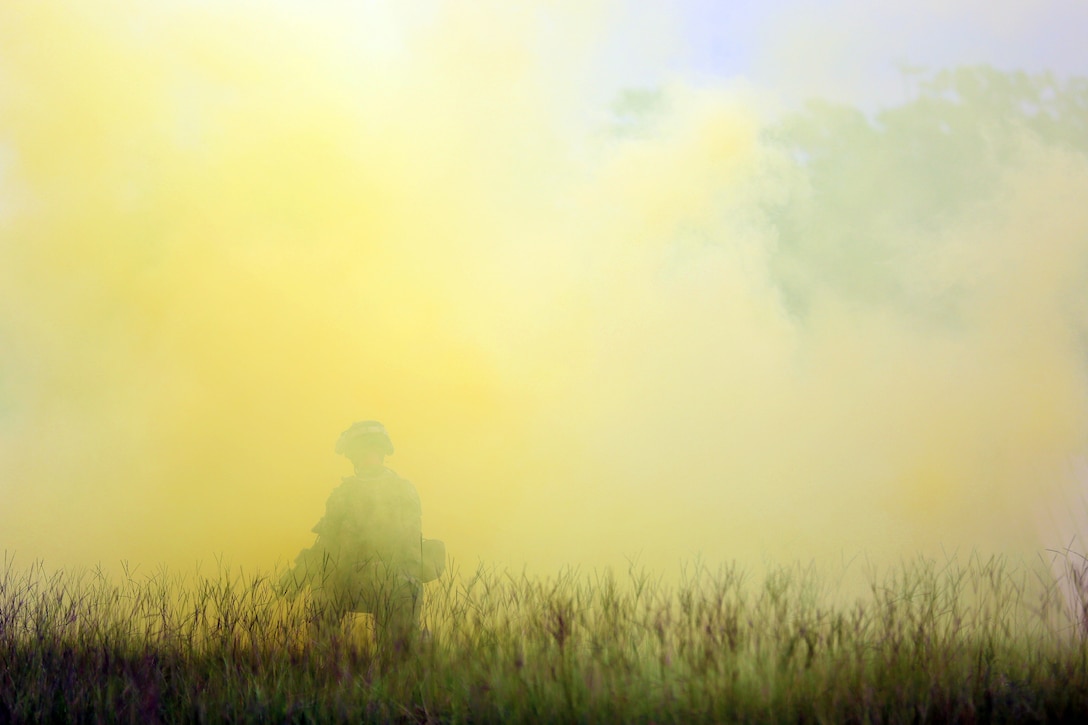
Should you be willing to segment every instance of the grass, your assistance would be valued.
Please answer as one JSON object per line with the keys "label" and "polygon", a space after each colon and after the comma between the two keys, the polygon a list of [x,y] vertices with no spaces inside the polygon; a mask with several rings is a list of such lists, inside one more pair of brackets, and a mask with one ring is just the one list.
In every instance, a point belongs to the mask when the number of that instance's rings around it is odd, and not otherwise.
{"label": "grass", "polygon": [[307,635],[317,604],[305,597],[287,601],[273,590],[277,576],[222,571],[213,577],[179,577],[164,570],[112,579],[100,571],[50,572],[39,564],[20,570],[8,559],[0,576],[0,721],[463,722],[554,721],[583,722],[1017,722],[1078,720],[1088,712],[1085,560],[1066,554],[1061,577],[977,555],[964,563],[920,560],[869,577],[868,591],[855,599],[838,598],[811,568],[792,566],[770,571],[758,580],[734,564],[711,571],[695,564],[674,584],[633,567],[625,576],[573,570],[546,579],[482,567],[469,574],[449,575],[428,587],[423,617],[431,636],[407,656],[382,649],[368,634],[365,617],[316,642]]}

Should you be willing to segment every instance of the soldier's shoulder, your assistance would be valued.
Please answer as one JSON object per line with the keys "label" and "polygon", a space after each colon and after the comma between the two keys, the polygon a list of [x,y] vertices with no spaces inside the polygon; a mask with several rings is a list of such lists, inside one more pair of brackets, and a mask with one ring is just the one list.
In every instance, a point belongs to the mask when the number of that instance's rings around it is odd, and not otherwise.
{"label": "soldier's shoulder", "polygon": [[406,486],[414,488],[414,484],[410,480],[406,478],[401,476],[391,469],[385,469],[388,473],[391,478],[395,479],[402,484]]}
{"label": "soldier's shoulder", "polygon": [[373,487],[377,484],[378,490],[386,492],[386,496],[391,492],[396,491],[399,495],[419,499],[414,484],[391,469],[384,467],[344,478],[342,484],[333,492],[333,496],[352,496],[355,492],[376,491]]}
{"label": "soldier's shoulder", "polygon": [[344,495],[353,489],[358,487],[360,483],[359,479],[358,479],[353,476],[346,476],[341,479],[341,483],[331,491],[330,497],[335,497]]}
{"label": "soldier's shoulder", "polygon": [[357,472],[350,476],[344,477],[343,481],[345,484],[353,481],[364,482],[372,482],[400,478],[395,471],[384,466],[375,466]]}
{"label": "soldier's shoulder", "polygon": [[396,479],[405,483],[410,483],[407,479],[401,476],[394,470],[383,466],[383,471],[385,476],[391,478]]}
{"label": "soldier's shoulder", "polygon": [[412,500],[418,505],[419,499],[418,493],[413,483],[409,480],[400,476],[394,471],[387,469],[389,476],[388,480],[395,488],[401,497]]}
{"label": "soldier's shoulder", "polygon": [[352,476],[342,478],[341,483],[330,492],[327,501],[328,505],[335,506],[353,498],[357,495],[362,486],[362,481]]}
{"label": "soldier's shoulder", "polygon": [[350,495],[356,491],[369,490],[375,483],[383,487],[390,486],[414,490],[414,485],[408,480],[400,476],[394,470],[384,467],[375,470],[344,477],[340,485],[333,491],[332,495]]}

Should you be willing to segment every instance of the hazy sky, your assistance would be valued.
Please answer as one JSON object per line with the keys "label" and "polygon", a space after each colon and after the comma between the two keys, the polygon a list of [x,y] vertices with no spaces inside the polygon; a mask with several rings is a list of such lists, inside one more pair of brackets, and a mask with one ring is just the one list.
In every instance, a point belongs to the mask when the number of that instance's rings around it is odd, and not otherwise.
{"label": "hazy sky", "polygon": [[[1073,29],[1085,23],[1075,3],[769,3],[756,16],[706,3],[391,3],[36,2],[0,10],[0,549],[59,564],[228,559],[267,566],[308,544],[327,495],[350,467],[332,452],[337,435],[355,419],[384,420],[398,449],[389,465],[416,482],[424,504],[424,529],[461,561],[541,565],[619,563],[634,553],[656,567],[700,553],[712,560],[906,555],[959,547],[1032,553],[1043,541],[1055,499],[1077,495],[1088,428],[1081,329],[1087,323],[1088,175],[1083,154],[1042,144],[1025,132],[972,168],[994,184],[988,197],[950,190],[953,215],[902,219],[873,183],[909,193],[944,183],[939,167],[923,166],[889,183],[883,151],[860,135],[832,194],[763,137],[776,112],[816,93],[869,108],[906,98],[894,59],[926,66],[986,62],[1013,69],[1086,72]],[[956,325],[935,325],[911,311],[858,299],[805,266],[889,271],[918,305],[956,299]],[[622,87],[664,87],[669,108],[652,135],[620,139],[605,135],[609,103]],[[821,224],[783,266],[783,233],[764,210],[777,203]],[[789,306],[783,268],[808,294],[804,318]],[[870,235],[856,248],[840,242],[862,228]]]}
{"label": "hazy sky", "polygon": [[[1088,24],[1088,6],[1076,0],[950,0],[946,2],[864,2],[860,0],[769,0],[759,3],[719,2],[712,0],[602,0],[586,3],[560,2],[520,4],[518,13],[531,25],[537,49],[550,50],[549,62],[560,63],[569,52],[581,64],[577,80],[578,90],[593,107],[605,106],[620,87],[656,87],[673,82],[717,86],[726,83],[752,84],[791,104],[815,96],[866,106],[898,104],[912,91],[904,85],[901,65],[932,70],[965,65],[988,64],[1006,70],[1051,71],[1061,76],[1088,74],[1088,54],[1081,39]],[[341,30],[365,32],[365,46],[392,61],[409,50],[405,37],[434,23],[444,3],[429,0],[401,3],[373,0],[353,5],[283,0],[303,17],[322,16],[314,7],[332,8],[341,18]],[[572,32],[568,12],[578,4],[583,26]],[[483,25],[487,10],[486,2],[476,15]]]}
{"label": "hazy sky", "polygon": [[817,96],[853,103],[886,105],[903,102],[905,94],[899,69],[900,63],[932,69],[986,63],[1005,70],[1052,71],[1060,75],[1088,75],[1088,54],[1082,36],[1088,25],[1088,5],[1076,0],[977,0],[865,2],[861,0],[771,0],[759,3],[716,2],[712,0],[680,0],[673,2],[642,1],[615,3],[617,13],[603,51],[616,84],[651,85],[677,78],[711,84],[738,77],[794,99]]}

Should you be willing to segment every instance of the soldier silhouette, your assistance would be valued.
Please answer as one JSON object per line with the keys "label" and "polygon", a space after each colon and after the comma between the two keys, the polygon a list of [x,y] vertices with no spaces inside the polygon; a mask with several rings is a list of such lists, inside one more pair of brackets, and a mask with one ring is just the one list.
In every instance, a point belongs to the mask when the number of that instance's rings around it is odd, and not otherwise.
{"label": "soldier silhouette", "polygon": [[384,465],[384,457],[393,453],[393,444],[384,426],[376,420],[358,421],[342,433],[334,449],[354,463],[354,475],[345,478],[327,499],[325,514],[312,530],[317,536],[315,543],[300,553],[281,583],[288,589],[308,586],[318,607],[313,633],[319,636],[339,627],[343,617],[352,612],[373,614],[378,641],[404,651],[418,635],[422,584],[440,576],[444,568],[445,553],[442,541],[422,539],[421,508],[418,492],[412,484]]}

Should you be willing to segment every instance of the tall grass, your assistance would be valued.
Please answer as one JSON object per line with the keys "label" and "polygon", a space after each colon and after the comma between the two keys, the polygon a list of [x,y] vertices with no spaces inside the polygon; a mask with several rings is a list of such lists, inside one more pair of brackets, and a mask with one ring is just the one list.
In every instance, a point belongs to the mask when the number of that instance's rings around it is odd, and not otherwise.
{"label": "tall grass", "polygon": [[1066,555],[1060,579],[995,558],[974,557],[963,563],[919,560],[870,576],[866,594],[844,602],[811,568],[783,567],[756,578],[734,564],[712,570],[695,564],[673,583],[634,567],[623,575],[573,570],[548,578],[486,568],[448,575],[428,587],[422,621],[428,633],[408,654],[379,647],[362,615],[326,636],[310,639],[311,624],[322,619],[314,600],[278,596],[274,577],[222,569],[211,577],[131,572],[116,580],[99,571],[51,572],[39,564],[20,570],[9,557],[0,576],[0,721],[427,721],[456,722],[526,721],[759,722],[1050,721],[1088,715],[1088,640],[1085,628],[1086,579],[1083,559]]}

